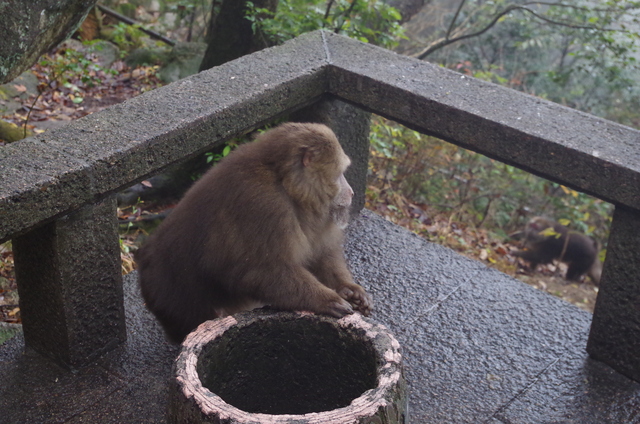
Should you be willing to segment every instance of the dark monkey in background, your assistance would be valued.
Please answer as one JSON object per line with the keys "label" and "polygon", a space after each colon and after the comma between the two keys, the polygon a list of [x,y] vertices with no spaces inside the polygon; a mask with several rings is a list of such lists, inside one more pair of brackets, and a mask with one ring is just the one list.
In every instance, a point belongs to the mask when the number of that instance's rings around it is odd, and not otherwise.
{"label": "dark monkey in background", "polygon": [[538,264],[547,264],[555,260],[566,263],[568,267],[566,279],[571,280],[578,280],[585,272],[597,286],[599,283],[603,265],[598,257],[599,248],[596,241],[590,237],[571,230],[555,221],[541,217],[534,217],[527,224],[524,231],[516,234],[524,236],[524,248],[514,254],[530,262],[531,269],[535,270]]}
{"label": "dark monkey in background", "polygon": [[240,146],[204,175],[186,194],[173,211],[136,254],[142,293],[147,306],[159,320],[171,341],[177,343],[204,321],[265,305],[287,310],[302,310],[339,317],[358,311],[368,316],[372,307],[372,300],[362,287],[354,283],[343,253],[343,230],[347,225],[353,192],[343,175],[350,162],[332,131],[324,124],[286,123],[259,135],[254,142]]}

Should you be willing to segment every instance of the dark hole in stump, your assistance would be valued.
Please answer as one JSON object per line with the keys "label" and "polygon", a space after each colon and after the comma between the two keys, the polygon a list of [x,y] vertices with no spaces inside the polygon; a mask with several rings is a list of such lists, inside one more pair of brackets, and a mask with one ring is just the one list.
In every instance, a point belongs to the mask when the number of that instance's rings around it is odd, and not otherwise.
{"label": "dark hole in stump", "polygon": [[264,322],[227,330],[222,336],[205,346],[198,362],[197,371],[202,384],[229,404],[249,413],[282,414],[301,414],[331,410],[349,405],[351,401],[377,385],[376,369],[377,362],[374,348],[362,329],[340,328],[325,322],[298,319],[284,322]]}

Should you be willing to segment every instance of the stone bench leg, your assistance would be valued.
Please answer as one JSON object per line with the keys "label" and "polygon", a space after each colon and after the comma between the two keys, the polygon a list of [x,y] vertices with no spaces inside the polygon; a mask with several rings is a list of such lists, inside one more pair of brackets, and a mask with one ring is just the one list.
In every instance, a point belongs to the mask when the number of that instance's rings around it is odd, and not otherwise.
{"label": "stone bench leg", "polygon": [[617,206],[614,213],[600,288],[596,303],[587,349],[588,353],[595,359],[602,361],[627,377],[640,382],[640,211]]}
{"label": "stone bench leg", "polygon": [[115,196],[95,205],[86,207],[72,214],[35,229],[12,240],[24,335],[26,345],[68,367],[78,367],[88,363],[105,352],[114,348],[126,340],[121,269]]}

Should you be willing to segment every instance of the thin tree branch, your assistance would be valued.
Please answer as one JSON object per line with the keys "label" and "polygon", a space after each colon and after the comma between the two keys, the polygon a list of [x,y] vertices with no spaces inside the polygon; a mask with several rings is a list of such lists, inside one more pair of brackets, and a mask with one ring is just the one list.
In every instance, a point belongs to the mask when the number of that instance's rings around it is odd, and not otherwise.
{"label": "thin tree branch", "polygon": [[[111,16],[129,25],[136,25],[137,22],[129,18],[118,13],[113,10],[99,4],[95,6],[101,11],[106,14]],[[171,46],[175,46],[176,42],[154,31],[139,26],[138,29],[148,35],[152,38],[159,40]]]}
{"label": "thin tree branch", "polygon": [[[532,1],[530,2],[525,2],[520,6],[539,5],[548,6],[553,7],[554,6],[573,9],[576,10],[580,10],[590,12],[601,12],[612,13],[617,11],[614,9],[588,8],[590,7],[578,6],[569,4],[553,2],[537,1]],[[629,8],[634,8],[634,6],[628,6],[625,10]]]}
{"label": "thin tree branch", "polygon": [[419,59],[423,59],[433,52],[443,47],[461,40],[478,36],[484,33],[494,26],[498,21],[501,17],[509,13],[517,7],[511,5],[501,12],[496,15],[488,25],[484,28],[476,32],[469,34],[464,35],[457,37],[451,39],[443,38],[432,43],[420,52],[412,56]]}
{"label": "thin tree branch", "polygon": [[[25,118],[23,126],[23,137],[26,138],[27,136],[27,130],[28,132],[27,126],[30,119],[30,116],[33,109],[38,100],[42,95],[44,91],[42,91],[38,93],[38,94],[31,105]],[[50,88],[50,83],[49,86]]]}
{"label": "thin tree branch", "polygon": [[577,24],[567,21],[557,21],[546,17],[528,8],[519,6],[514,8],[514,10],[522,10],[530,13],[537,18],[554,25],[563,26],[575,29],[591,29],[606,32],[628,32],[630,31],[620,29],[601,27],[596,26],[592,25],[585,25]]}
{"label": "thin tree branch", "polygon": [[466,1],[467,0],[461,0],[461,1],[450,24],[445,36],[446,39],[448,39],[452,32],[456,21]]}
{"label": "thin tree branch", "polygon": [[334,32],[337,34],[341,31],[343,26],[346,19],[350,15],[354,8],[356,4],[359,0],[352,0],[352,1],[349,8],[348,9],[343,15],[345,17],[340,24],[339,27],[336,28]]}
{"label": "thin tree branch", "polygon": [[[613,28],[601,27],[590,25],[586,25],[574,24],[570,22],[552,20],[524,6],[518,5],[509,5],[501,12],[495,15],[489,24],[479,31],[452,38],[447,38],[451,29],[450,27],[447,33],[447,36],[435,41],[418,53],[411,56],[419,59],[423,59],[433,52],[450,44],[469,38],[475,37],[481,35],[490,29],[505,15],[516,10],[530,13],[537,18],[553,25],[562,26],[577,29],[583,29],[596,30],[606,32],[628,32],[630,31]],[[533,2],[525,4],[541,4],[577,8],[576,7],[559,3]]]}
{"label": "thin tree branch", "polygon": [[[329,0],[327,4],[327,7],[323,18],[325,22],[326,21],[329,15],[334,2],[334,0]],[[324,27],[324,21],[323,23],[323,29]]]}
{"label": "thin tree branch", "polygon": [[[27,126],[30,119],[31,114],[37,102],[44,93],[45,89],[41,89],[38,94],[29,108],[28,112],[23,125],[23,135],[26,139],[27,135]],[[48,78],[49,80],[47,84],[47,88],[51,90],[53,89],[52,85],[54,81],[56,81],[60,76],[55,73],[51,73],[53,74]]]}

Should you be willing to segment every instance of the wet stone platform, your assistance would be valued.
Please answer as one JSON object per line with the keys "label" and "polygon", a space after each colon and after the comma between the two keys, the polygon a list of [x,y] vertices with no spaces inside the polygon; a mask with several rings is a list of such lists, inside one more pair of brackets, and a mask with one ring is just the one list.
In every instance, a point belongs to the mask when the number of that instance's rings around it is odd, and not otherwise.
{"label": "wet stone platform", "polygon": [[[410,395],[410,423],[640,423],[640,384],[622,376],[603,364],[589,358],[585,350],[591,318],[591,314],[443,247],[430,243],[365,210],[350,226],[346,248],[348,259],[356,280],[372,293],[376,303],[372,318],[390,328],[401,344]],[[125,278],[125,302],[128,340],[124,346],[79,371],[70,372],[24,348],[23,337],[17,336],[0,346],[0,423],[163,423],[165,419],[171,365],[178,349],[166,343],[161,330],[143,306],[134,272]]]}

